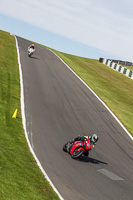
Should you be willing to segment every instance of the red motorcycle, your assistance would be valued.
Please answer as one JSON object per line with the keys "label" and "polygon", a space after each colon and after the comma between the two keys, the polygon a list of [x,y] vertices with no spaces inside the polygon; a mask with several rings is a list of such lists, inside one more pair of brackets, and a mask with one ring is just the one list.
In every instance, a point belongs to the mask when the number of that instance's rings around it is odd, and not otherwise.
{"label": "red motorcycle", "polygon": [[87,140],[83,141],[76,141],[72,143],[71,142],[67,142],[63,147],[63,149],[64,151],[69,153],[73,159],[76,159],[83,155],[88,156],[90,150],[96,146],[94,145],[90,145],[89,138]]}

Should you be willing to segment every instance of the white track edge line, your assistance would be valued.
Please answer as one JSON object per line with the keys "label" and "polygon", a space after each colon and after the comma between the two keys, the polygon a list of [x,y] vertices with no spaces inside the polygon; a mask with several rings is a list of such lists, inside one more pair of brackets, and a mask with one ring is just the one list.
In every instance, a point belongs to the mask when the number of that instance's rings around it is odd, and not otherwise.
{"label": "white track edge line", "polygon": [[64,200],[64,198],[63,198],[55,187],[54,185],[46,173],[41,165],[41,164],[38,159],[33,150],[28,137],[26,126],[25,108],[24,101],[24,96],[23,83],[22,72],[20,58],[19,50],[18,46],[18,42],[16,37],[15,35],[16,45],[16,46],[18,58],[19,71],[20,77],[21,93],[21,111],[23,126],[25,134],[25,136],[27,140],[30,150],[34,157],[40,169],[51,186],[61,200]]}
{"label": "white track edge line", "polygon": [[57,54],[50,49],[47,49],[50,51],[58,57],[68,68],[70,70],[77,76],[77,79],[78,77],[80,81],[93,93],[96,97],[106,108],[116,120],[128,135],[133,141],[133,138],[126,128],[124,126],[120,121],[115,115],[109,108],[100,98],[86,83],[70,68]]}

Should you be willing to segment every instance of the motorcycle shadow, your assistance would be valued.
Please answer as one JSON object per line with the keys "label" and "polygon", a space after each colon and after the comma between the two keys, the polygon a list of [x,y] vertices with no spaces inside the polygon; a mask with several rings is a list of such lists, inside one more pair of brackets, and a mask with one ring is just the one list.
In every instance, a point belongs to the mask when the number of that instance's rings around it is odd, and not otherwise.
{"label": "motorcycle shadow", "polygon": [[39,59],[39,58],[32,56],[30,57],[34,59]]}
{"label": "motorcycle shadow", "polygon": [[85,156],[81,156],[78,160],[82,162],[87,162],[95,164],[104,164],[108,165],[108,163],[102,161],[89,157]]}

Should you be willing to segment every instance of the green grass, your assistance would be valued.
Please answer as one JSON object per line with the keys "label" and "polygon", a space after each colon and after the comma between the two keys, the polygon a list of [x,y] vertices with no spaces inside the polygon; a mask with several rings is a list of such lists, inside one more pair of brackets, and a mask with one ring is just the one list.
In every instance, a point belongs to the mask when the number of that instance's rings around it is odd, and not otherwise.
{"label": "green grass", "polygon": [[97,60],[80,57],[75,56],[56,51],[52,49],[55,53],[61,57],[75,72],[84,80],[107,105],[119,119],[131,134],[133,137],[133,80],[127,77],[120,73],[113,70],[105,65],[101,63]]}
{"label": "green grass", "polygon": [[[0,31],[0,200],[51,200],[51,199],[55,200],[59,199],[56,194],[51,188],[51,187],[38,167],[29,149],[26,141],[22,124],[21,114],[20,107],[20,90],[19,73],[17,59],[17,55],[15,43],[15,39],[6,32]],[[18,114],[16,119],[13,119],[12,116],[16,108],[18,109]]]}

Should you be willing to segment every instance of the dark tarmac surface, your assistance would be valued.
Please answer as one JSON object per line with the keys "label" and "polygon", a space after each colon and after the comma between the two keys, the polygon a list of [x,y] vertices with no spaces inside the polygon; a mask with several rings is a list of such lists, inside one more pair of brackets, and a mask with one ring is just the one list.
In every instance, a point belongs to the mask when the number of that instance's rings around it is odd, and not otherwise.
{"label": "dark tarmac surface", "polygon": [[[28,57],[27,52],[27,48],[31,43],[21,38],[17,37],[20,54],[20,58],[22,67],[24,90],[24,96],[26,119],[27,124],[26,125],[29,139],[33,149],[41,164],[47,174],[59,192],[65,200],[133,200],[133,142],[117,122],[97,98],[92,93],[56,56],[47,49],[35,44],[36,50],[31,58]],[[62,147],[66,142],[79,135],[91,135],[96,132],[100,138],[95,149],[91,151],[89,157],[83,157],[79,160],[74,160],[66,153],[62,151]]]}

